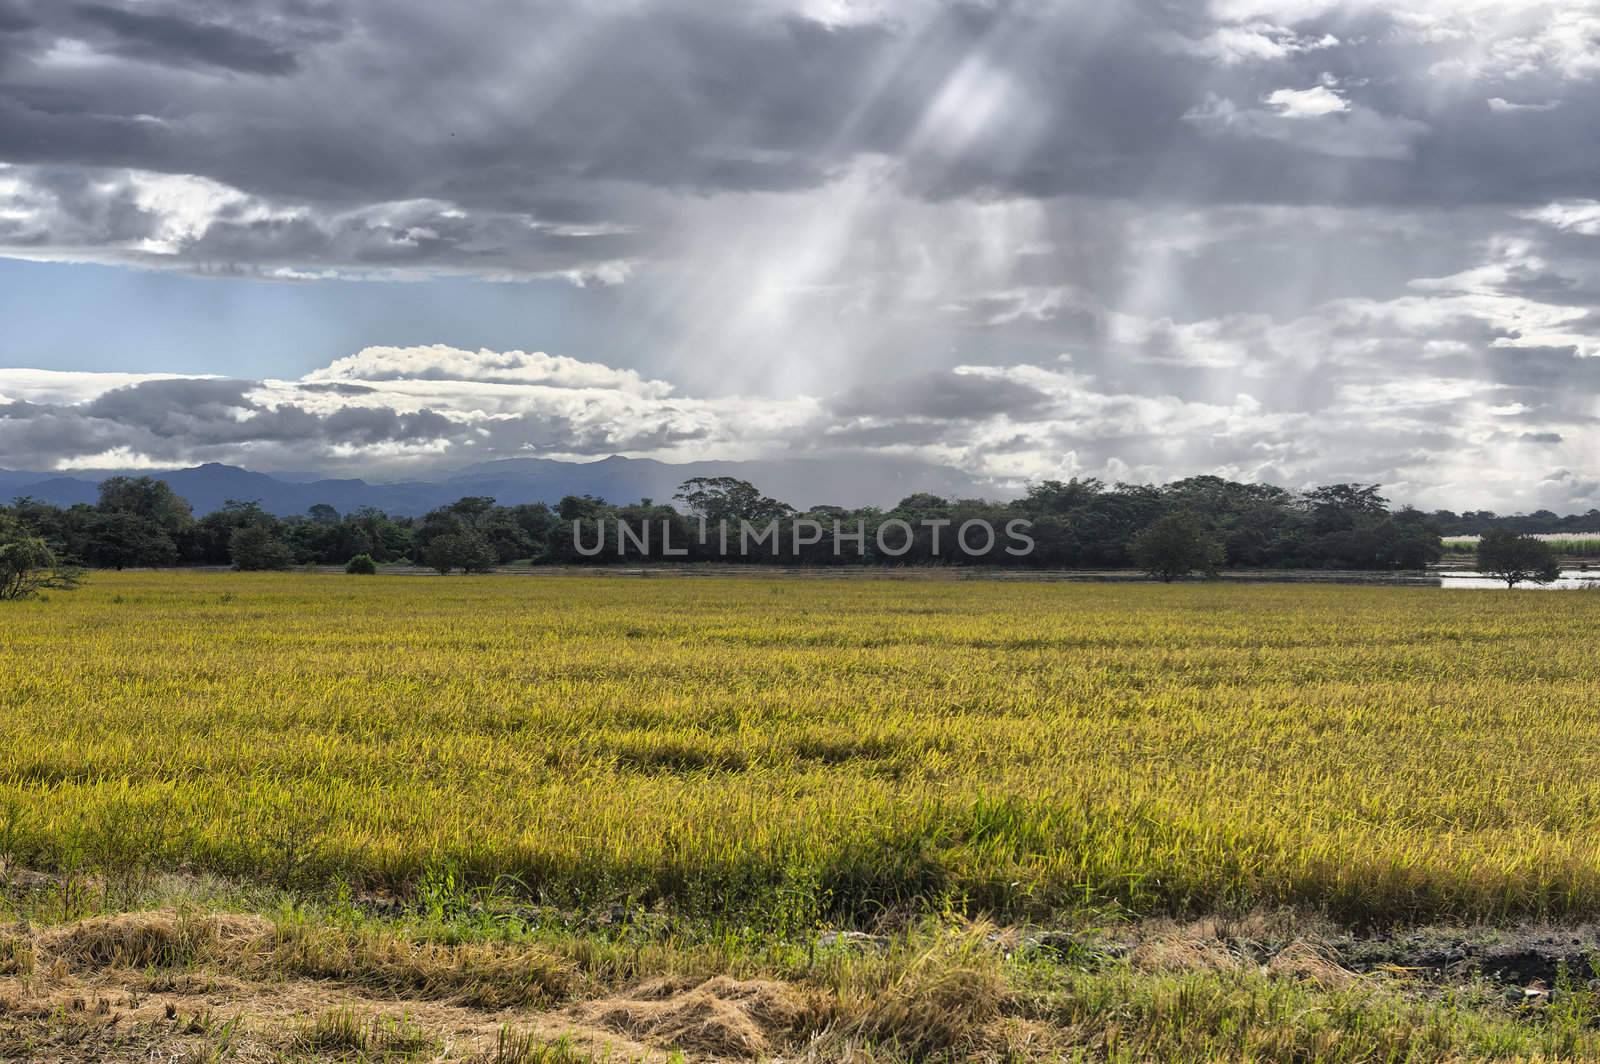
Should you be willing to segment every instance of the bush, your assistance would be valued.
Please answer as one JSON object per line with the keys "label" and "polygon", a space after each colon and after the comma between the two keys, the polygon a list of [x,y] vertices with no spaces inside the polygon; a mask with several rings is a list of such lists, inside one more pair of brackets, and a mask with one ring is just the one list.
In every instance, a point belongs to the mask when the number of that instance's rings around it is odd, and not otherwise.
{"label": "bush", "polygon": [[371,555],[366,553],[356,555],[349,560],[345,568],[346,574],[359,575],[375,575],[378,571],[377,565]]}

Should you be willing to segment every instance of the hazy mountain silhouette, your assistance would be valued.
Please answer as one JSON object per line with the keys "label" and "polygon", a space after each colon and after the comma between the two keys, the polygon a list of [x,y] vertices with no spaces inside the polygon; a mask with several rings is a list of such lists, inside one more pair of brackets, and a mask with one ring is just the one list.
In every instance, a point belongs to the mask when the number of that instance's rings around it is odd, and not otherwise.
{"label": "hazy mountain silhouette", "polygon": [[418,515],[467,495],[488,495],[507,505],[536,502],[554,503],[568,494],[597,496],[619,504],[648,498],[667,503],[684,479],[700,476],[734,476],[754,483],[765,493],[800,507],[829,504],[853,507],[869,505],[890,506],[911,493],[928,492],[949,497],[1004,497],[1011,493],[952,468],[896,458],[871,457],[841,461],[806,459],[736,462],[671,463],[615,456],[589,463],[530,458],[478,463],[422,481],[372,483],[359,479],[307,479],[311,474],[272,475],[216,463],[172,471],[94,471],[68,475],[0,470],[0,498],[26,496],[63,506],[96,501],[99,481],[111,475],[149,475],[169,483],[200,515],[221,508],[227,500],[256,501],[278,515],[303,514],[312,504],[327,503],[346,513],[368,505],[396,515]]}

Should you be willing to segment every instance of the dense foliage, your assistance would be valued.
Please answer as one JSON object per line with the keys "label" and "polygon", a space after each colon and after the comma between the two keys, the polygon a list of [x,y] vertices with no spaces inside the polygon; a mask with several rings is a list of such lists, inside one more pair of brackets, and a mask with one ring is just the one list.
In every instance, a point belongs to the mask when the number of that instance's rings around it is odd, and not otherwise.
{"label": "dense foliage", "polygon": [[[698,478],[685,482],[673,505],[647,499],[621,506],[592,496],[568,496],[557,504],[498,505],[491,497],[468,497],[419,518],[395,517],[369,508],[342,515],[331,504],[317,504],[304,516],[281,518],[248,501],[233,502],[198,519],[168,485],[151,477],[114,477],[102,483],[99,503],[61,508],[24,498],[1,510],[64,561],[111,569],[194,564],[267,570],[305,564],[343,566],[360,554],[381,565],[403,560],[440,571],[480,572],[515,561],[601,565],[646,557],[687,561],[724,560],[795,565],[988,564],[1042,568],[1124,568],[1140,564],[1134,547],[1140,536],[1170,514],[1184,513],[1181,532],[1195,552],[1186,569],[1229,567],[1383,569],[1420,569],[1441,557],[1439,519],[1410,508],[1391,509],[1374,485],[1338,484],[1301,492],[1204,476],[1160,486],[1103,483],[1092,478],[1036,483],[1021,499],[1003,503],[913,493],[890,508],[791,507],[734,478]],[[975,521],[1000,531],[1023,521],[1031,548],[1026,554],[1007,553],[1016,540],[961,533]],[[768,534],[742,556],[737,545],[741,521]],[[730,525],[730,550],[723,550],[720,528]]]}
{"label": "dense foliage", "polygon": [[11,601],[35,597],[45,590],[69,590],[77,586],[80,576],[75,568],[61,564],[44,540],[27,532],[17,521],[0,513],[0,601]]}
{"label": "dense foliage", "polygon": [[1213,577],[1224,560],[1224,547],[1191,512],[1181,510],[1168,513],[1134,536],[1129,550],[1136,565],[1151,576],[1169,583],[1198,570]]}

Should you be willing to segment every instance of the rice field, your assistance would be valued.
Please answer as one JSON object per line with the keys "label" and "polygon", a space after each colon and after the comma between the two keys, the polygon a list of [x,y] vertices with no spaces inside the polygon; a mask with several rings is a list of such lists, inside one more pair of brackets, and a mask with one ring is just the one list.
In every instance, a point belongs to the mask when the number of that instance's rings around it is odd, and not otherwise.
{"label": "rice field", "polygon": [[649,579],[602,576],[404,578],[163,572],[97,575],[82,591],[0,608],[0,856],[25,868],[116,873],[182,868],[297,889],[348,888],[411,895],[443,876],[582,911],[625,903],[770,930],[865,924],[887,911],[957,912],[1035,921],[1088,910],[1171,915],[1298,903],[1349,921],[1600,916],[1600,661],[1589,638],[1600,602],[1580,594],[1443,595],[1406,588],[1309,585],[1101,585],[781,578]]}

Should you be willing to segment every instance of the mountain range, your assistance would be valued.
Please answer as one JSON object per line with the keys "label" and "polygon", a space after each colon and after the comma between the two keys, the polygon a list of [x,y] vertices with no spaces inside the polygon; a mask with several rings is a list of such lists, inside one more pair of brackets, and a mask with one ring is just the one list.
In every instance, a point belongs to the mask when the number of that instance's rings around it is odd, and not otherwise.
{"label": "mountain range", "polygon": [[61,506],[96,502],[99,482],[112,475],[150,476],[168,483],[200,515],[219,509],[229,500],[254,501],[279,516],[305,513],[314,504],[327,503],[344,513],[371,506],[395,515],[418,515],[466,496],[491,496],[504,505],[539,502],[555,503],[567,495],[592,495],[620,505],[646,498],[669,502],[683,480],[695,477],[732,476],[751,482],[765,493],[801,508],[825,504],[853,507],[873,505],[888,507],[909,494],[927,492],[947,497],[1007,497],[1016,494],[993,481],[980,481],[952,467],[932,465],[909,459],[870,457],[843,462],[820,459],[674,463],[614,456],[589,463],[531,458],[506,459],[470,465],[424,480],[370,482],[360,479],[316,479],[305,473],[268,474],[216,463],[168,471],[99,470],[65,474],[0,470],[0,500],[24,495]]}

